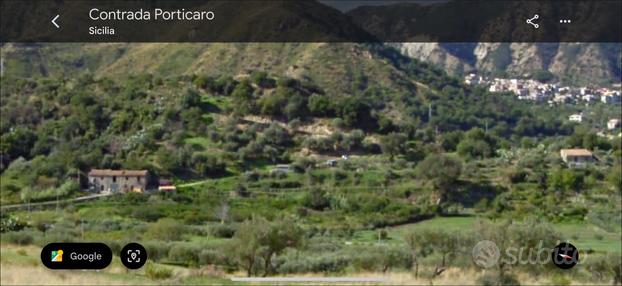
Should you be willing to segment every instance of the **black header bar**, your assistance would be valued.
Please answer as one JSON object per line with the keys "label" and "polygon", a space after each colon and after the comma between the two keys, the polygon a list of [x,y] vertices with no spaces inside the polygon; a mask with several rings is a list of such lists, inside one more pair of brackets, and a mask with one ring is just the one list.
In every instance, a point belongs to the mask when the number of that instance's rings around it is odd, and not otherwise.
{"label": "black header bar", "polygon": [[570,0],[458,1],[363,1],[331,0],[318,1],[256,0],[213,0],[209,1],[181,0],[156,1],[152,0],[117,1],[77,0],[51,1],[1,0],[1,25],[0,42],[622,42],[622,0]]}

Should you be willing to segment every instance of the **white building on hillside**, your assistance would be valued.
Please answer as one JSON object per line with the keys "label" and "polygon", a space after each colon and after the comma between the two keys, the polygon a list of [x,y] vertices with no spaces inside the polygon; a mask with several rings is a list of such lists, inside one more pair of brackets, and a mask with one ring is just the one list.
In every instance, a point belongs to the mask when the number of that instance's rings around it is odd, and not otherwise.
{"label": "white building on hillside", "polygon": [[581,113],[577,114],[573,114],[569,116],[569,121],[576,122],[578,122],[579,123],[583,121],[583,114]]}

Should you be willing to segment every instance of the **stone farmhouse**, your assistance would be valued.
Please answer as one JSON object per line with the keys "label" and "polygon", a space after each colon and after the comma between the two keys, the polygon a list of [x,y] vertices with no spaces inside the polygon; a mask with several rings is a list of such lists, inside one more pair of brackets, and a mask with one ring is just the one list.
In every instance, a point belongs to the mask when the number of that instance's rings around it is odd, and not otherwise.
{"label": "stone farmhouse", "polygon": [[91,192],[104,193],[142,192],[146,191],[148,178],[148,170],[121,170],[99,169],[93,169],[88,174],[89,189]]}

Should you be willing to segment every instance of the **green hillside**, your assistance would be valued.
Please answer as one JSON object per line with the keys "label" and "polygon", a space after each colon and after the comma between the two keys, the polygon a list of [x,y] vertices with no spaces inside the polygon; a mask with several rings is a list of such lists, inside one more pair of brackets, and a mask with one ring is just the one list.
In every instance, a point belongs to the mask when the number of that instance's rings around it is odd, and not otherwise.
{"label": "green hillside", "polygon": [[27,47],[7,44],[2,50],[6,76],[28,77],[32,75],[43,75],[55,77],[76,75],[90,73],[95,77],[124,77],[129,74],[148,73],[167,76],[178,75],[206,74],[211,76],[228,75],[243,75],[256,70],[266,70],[277,75],[284,75],[303,80],[309,79],[326,88],[338,92],[352,92],[351,82],[357,77],[370,76],[375,77],[374,84],[403,92],[407,91],[409,87],[402,82],[408,82],[404,75],[384,59],[372,54],[368,49],[358,44],[285,44],[281,43],[267,44],[226,44],[215,44],[49,44]]}
{"label": "green hillside", "polygon": [[[522,101],[510,94],[493,94],[482,88],[470,88],[430,64],[406,57],[383,45],[343,44],[49,44],[32,46],[5,45],[2,50],[4,63],[0,97],[0,197],[2,205],[22,204],[1,213],[3,252],[18,245],[44,245],[51,241],[104,241],[117,253],[126,241],[142,241],[154,263],[137,275],[152,282],[172,283],[179,278],[221,281],[231,275],[349,275],[394,272],[437,282],[439,267],[472,271],[469,279],[536,279],[547,282],[555,277],[542,274],[540,265],[513,265],[492,278],[471,262],[472,245],[483,239],[510,239],[523,247],[553,247],[556,240],[577,240],[596,256],[591,265],[575,269],[577,281],[589,281],[597,266],[603,283],[615,279],[616,271],[602,261],[619,255],[615,237],[620,235],[620,140],[596,135],[605,128],[606,119],[620,117],[619,106],[597,104],[585,111],[585,123],[568,123],[567,116],[584,109],[575,105],[551,106]],[[84,202],[64,201],[88,194],[87,173],[93,168],[149,170],[152,176],[172,181],[177,187],[176,193],[126,193]],[[587,148],[598,159],[583,169],[568,168],[559,157],[560,148]],[[599,230],[591,237],[577,231],[581,226]],[[30,209],[31,203],[60,201],[55,204]],[[576,228],[557,227],[572,222]],[[207,267],[215,271],[195,273]]]}

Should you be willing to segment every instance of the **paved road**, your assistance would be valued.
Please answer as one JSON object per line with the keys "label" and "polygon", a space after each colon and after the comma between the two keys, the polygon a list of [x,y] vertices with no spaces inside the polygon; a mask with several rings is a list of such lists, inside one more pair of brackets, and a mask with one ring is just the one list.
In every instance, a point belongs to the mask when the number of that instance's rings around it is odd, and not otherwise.
{"label": "paved road", "polygon": [[[11,210],[15,209],[26,208],[30,205],[31,208],[41,206],[56,205],[58,201],[54,200],[52,201],[48,201],[32,203],[28,204],[28,203],[8,205],[1,205],[0,209],[5,210]],[[106,194],[97,194],[84,196],[71,199],[67,199],[59,200],[58,204],[74,203],[78,202],[91,200],[103,197],[114,195],[113,193],[108,193]]]}

